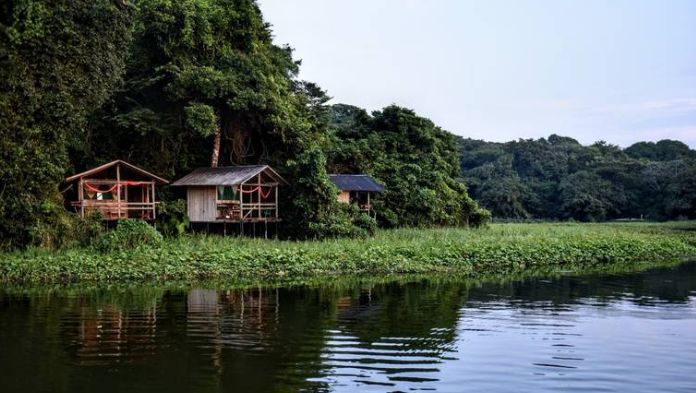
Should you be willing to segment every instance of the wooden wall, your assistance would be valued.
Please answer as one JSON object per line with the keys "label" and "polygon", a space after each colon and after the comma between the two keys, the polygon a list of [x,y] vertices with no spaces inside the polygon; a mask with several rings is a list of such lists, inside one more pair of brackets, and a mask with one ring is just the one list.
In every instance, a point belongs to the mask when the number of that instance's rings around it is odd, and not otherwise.
{"label": "wooden wall", "polygon": [[343,203],[350,203],[350,192],[348,191],[341,191],[337,198],[337,201]]}
{"label": "wooden wall", "polygon": [[192,222],[208,222],[215,221],[217,215],[216,196],[217,191],[216,187],[189,187],[187,190],[187,209],[189,220]]}

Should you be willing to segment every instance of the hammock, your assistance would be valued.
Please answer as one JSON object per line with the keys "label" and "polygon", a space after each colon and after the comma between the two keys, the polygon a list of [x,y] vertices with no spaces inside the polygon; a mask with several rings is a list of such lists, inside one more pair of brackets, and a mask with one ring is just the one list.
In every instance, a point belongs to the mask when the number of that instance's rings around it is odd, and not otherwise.
{"label": "hammock", "polygon": [[258,186],[254,188],[250,190],[243,190],[242,186],[241,188],[240,186],[240,192],[248,194],[256,192],[259,192],[262,198],[263,199],[267,199],[270,195],[274,187],[270,186],[268,191],[264,193],[263,189],[262,191],[262,186]]}
{"label": "hammock", "polygon": [[95,186],[85,182],[84,185],[87,189],[93,192],[102,193],[109,193],[113,191],[122,186],[127,186],[138,185],[149,184],[149,182],[137,181],[124,181],[115,184],[106,190],[100,190]]}

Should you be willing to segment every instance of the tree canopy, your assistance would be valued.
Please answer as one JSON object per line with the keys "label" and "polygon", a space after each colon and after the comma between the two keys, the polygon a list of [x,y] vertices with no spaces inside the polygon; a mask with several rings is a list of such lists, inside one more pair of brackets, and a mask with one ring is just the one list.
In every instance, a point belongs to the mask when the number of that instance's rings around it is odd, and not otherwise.
{"label": "tree canopy", "polygon": [[463,180],[469,185],[472,196],[498,218],[519,219],[535,218],[542,219],[571,219],[589,221],[623,218],[646,218],[655,219],[696,218],[696,209],[693,174],[696,169],[696,152],[680,141],[639,142],[625,149],[602,142],[585,147],[571,138],[553,135],[546,138],[499,143],[460,139]]}
{"label": "tree canopy", "polygon": [[36,242],[51,243],[63,212],[63,208],[58,186],[70,165],[67,154],[69,146],[78,143],[86,136],[86,117],[109,96],[123,74],[124,60],[130,37],[133,9],[126,2],[111,0],[58,0],[49,2],[34,0],[19,0],[0,4],[0,247],[10,247]]}

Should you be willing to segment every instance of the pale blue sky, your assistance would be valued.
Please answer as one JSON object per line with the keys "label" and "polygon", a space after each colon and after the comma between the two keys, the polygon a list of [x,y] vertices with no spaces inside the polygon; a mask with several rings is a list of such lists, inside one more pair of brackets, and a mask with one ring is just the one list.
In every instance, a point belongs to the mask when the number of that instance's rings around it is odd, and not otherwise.
{"label": "pale blue sky", "polygon": [[639,140],[679,139],[696,148],[696,0],[619,1],[615,0],[478,0],[259,0],[266,20],[272,24],[276,43],[291,45],[302,60],[301,77],[318,83],[338,102],[353,104],[373,111],[393,103],[411,108],[451,132],[468,137],[497,141],[546,136],[553,133],[574,137],[585,144],[601,139],[624,147]]}

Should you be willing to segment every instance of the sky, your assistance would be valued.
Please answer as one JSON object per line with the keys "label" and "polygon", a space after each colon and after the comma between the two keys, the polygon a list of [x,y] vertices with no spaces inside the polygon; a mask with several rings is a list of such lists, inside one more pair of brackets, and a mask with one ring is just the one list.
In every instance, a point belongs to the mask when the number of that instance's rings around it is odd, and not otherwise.
{"label": "sky", "polygon": [[679,139],[696,149],[696,0],[576,0],[273,0],[258,0],[265,18],[272,26],[275,44],[288,44],[295,49],[295,57],[302,60],[300,78],[318,83],[333,98],[331,102],[356,105],[371,111],[393,104],[408,107],[450,132],[467,137],[495,141],[545,137],[553,133],[573,137],[586,145],[601,140],[624,147],[641,140]]}

